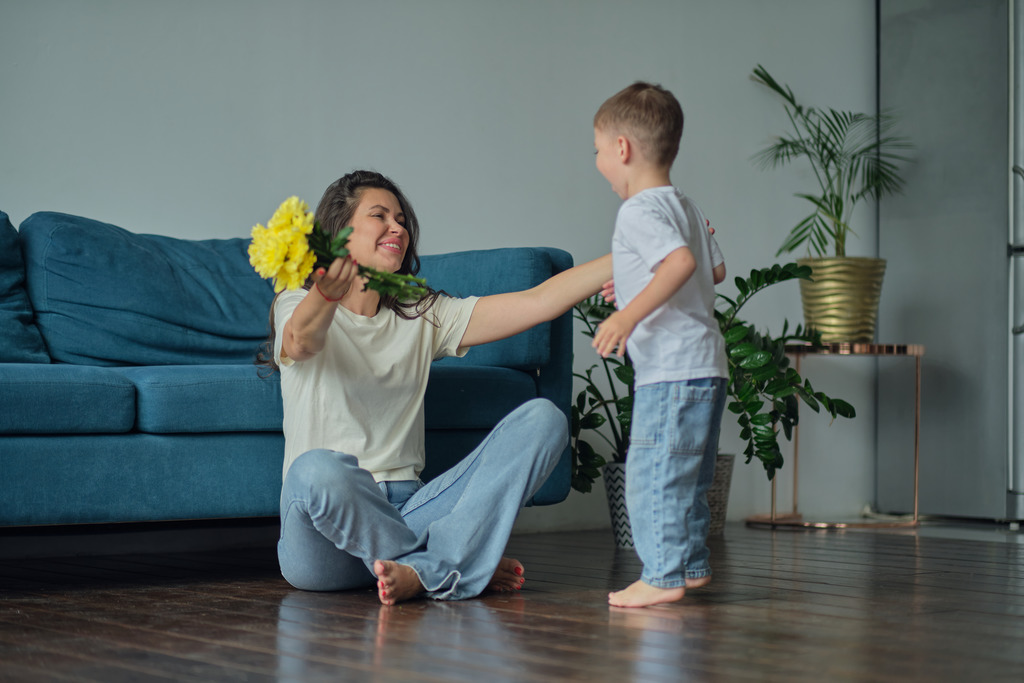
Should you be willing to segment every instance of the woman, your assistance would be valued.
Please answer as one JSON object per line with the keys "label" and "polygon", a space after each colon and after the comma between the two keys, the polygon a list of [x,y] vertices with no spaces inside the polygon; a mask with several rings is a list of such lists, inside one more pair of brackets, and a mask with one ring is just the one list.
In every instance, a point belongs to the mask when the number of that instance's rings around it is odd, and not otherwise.
{"label": "woman", "polygon": [[279,552],[282,574],[295,587],[310,590],[338,590],[368,585],[376,576],[379,600],[387,606],[423,593],[437,599],[469,599],[486,589],[515,590],[523,583],[523,565],[502,555],[518,511],[547,478],[568,441],[565,416],[547,399],[531,400],[506,417],[477,448],[458,465],[425,485],[417,479],[423,467],[423,402],[431,361],[448,355],[464,355],[469,347],[505,338],[560,315],[585,298],[605,288],[610,296],[611,256],[570,269],[527,291],[461,299],[430,292],[418,302],[400,302],[364,288],[357,274],[357,265],[406,274],[418,271],[418,224],[411,206],[397,186],[381,174],[357,170],[329,186],[315,212],[321,225],[331,236],[351,224],[350,255],[312,273],[306,289],[281,293],[272,309],[273,366],[281,370],[286,445]]}

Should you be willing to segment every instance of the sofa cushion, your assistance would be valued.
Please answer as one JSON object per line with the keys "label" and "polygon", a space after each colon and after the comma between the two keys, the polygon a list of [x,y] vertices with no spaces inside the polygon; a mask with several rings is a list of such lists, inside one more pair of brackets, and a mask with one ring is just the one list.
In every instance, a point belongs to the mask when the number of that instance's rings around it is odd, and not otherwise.
{"label": "sofa cushion", "polygon": [[0,525],[36,525],[186,520],[278,515],[284,445],[281,433],[154,435],[62,435],[5,437],[0,453]]}
{"label": "sofa cushion", "polygon": [[136,387],[137,411],[136,430],[156,434],[266,431],[282,431],[283,414],[279,377],[278,373],[262,378],[253,364],[242,365],[169,366],[131,367],[111,369],[124,377]]}
{"label": "sofa cushion", "polygon": [[489,429],[524,402],[537,397],[536,383],[532,375],[525,371],[504,368],[473,366],[447,366],[435,363],[431,370],[425,398],[425,422],[427,430],[445,430]]}
{"label": "sofa cushion", "polygon": [[[421,257],[420,273],[432,288],[442,290],[453,296],[482,296],[528,289],[551,277],[555,272],[550,254],[544,249],[523,247],[459,252]],[[548,363],[550,356],[550,323],[543,323],[510,338],[475,347],[463,358],[445,358],[441,365],[479,365],[521,368],[537,368]]]}
{"label": "sofa cushion", "polygon": [[131,430],[135,421],[135,388],[126,378],[108,368],[59,364],[38,364],[4,363],[0,368],[0,434],[47,434],[124,433]]}
{"label": "sofa cushion", "polygon": [[19,236],[6,213],[0,211],[0,339],[4,340],[0,346],[0,363],[49,363],[50,359],[41,335],[33,320],[33,312],[25,287],[25,272]]}
{"label": "sofa cushion", "polygon": [[193,241],[153,235],[135,234],[109,224],[65,214],[44,212],[27,217],[20,229],[24,250],[28,293],[36,314],[37,323],[54,360],[96,365],[155,365],[249,363],[268,333],[268,310],[273,296],[272,286],[257,276],[248,262],[247,238]]}

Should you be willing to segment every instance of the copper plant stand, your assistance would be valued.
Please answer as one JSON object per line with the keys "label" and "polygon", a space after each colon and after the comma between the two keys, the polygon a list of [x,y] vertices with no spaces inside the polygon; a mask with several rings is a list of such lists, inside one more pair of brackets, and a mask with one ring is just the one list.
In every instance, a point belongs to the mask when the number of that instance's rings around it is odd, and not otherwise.
{"label": "copper plant stand", "polygon": [[757,515],[747,518],[747,525],[772,528],[781,527],[793,527],[813,529],[875,528],[915,527],[919,525],[919,470],[921,383],[921,363],[925,350],[924,345],[902,345],[859,343],[829,343],[818,346],[797,344],[786,346],[786,353],[795,358],[796,370],[800,372],[802,357],[806,355],[871,356],[906,356],[915,358],[914,476],[913,481],[913,514],[911,520],[902,521],[848,522],[832,522],[804,521],[798,510],[799,438],[799,426],[794,426],[792,467],[793,475],[793,493],[792,512],[777,514],[776,501],[776,479],[771,481],[771,512],[767,515]]}

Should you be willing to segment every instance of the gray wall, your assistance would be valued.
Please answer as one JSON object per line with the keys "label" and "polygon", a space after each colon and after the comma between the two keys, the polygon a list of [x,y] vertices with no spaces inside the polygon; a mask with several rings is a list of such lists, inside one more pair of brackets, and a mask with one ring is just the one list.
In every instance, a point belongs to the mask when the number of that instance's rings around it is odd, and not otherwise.
{"label": "gray wall", "polygon": [[[372,167],[395,178],[414,202],[424,228],[423,253],[517,245],[551,245],[571,251],[578,263],[607,251],[617,199],[593,167],[591,116],[604,99],[637,78],[658,81],[677,93],[686,113],[686,130],[672,179],[698,202],[715,225],[732,274],[771,264],[784,234],[807,210],[791,193],[809,188],[810,176],[803,168],[761,172],[748,159],[787,123],[777,100],[747,77],[760,62],[808,102],[868,112],[875,107],[875,13],[873,0],[527,1],[267,1],[0,0],[0,77],[5,99],[0,121],[0,204],[16,225],[35,210],[55,210],[87,215],[133,230],[191,238],[243,236],[292,193],[314,204],[328,183],[354,167]],[[869,360],[812,361],[804,366],[816,385],[856,404],[859,419],[830,427],[808,415],[802,435],[801,500],[808,514],[853,514],[872,497],[874,425],[874,366]],[[520,528],[608,524],[600,494],[573,497],[570,504],[526,512]],[[729,514],[734,518],[768,510],[768,486],[759,465],[737,466]],[[764,294],[750,317],[761,325],[801,319],[796,286]],[[854,219],[862,238],[854,253],[875,255],[874,208],[866,207]],[[576,365],[590,364],[590,350],[581,339]],[[735,430],[726,425],[722,447],[736,449]]]}
{"label": "gray wall", "polygon": [[[965,3],[954,0],[887,0],[882,6],[880,41],[880,103],[900,113],[905,130],[916,140],[915,163],[908,168],[906,193],[882,200],[881,255],[891,263],[887,278],[889,306],[879,320],[879,332],[893,338],[912,339],[927,346],[923,361],[920,484],[921,514],[1004,519],[1007,514],[1009,300],[1008,244],[1010,155],[1008,3],[1004,0]],[[912,473],[912,435],[904,427],[901,407],[913,406],[912,363],[880,362],[878,503],[885,510],[910,510],[914,503],[906,488],[893,485]]]}

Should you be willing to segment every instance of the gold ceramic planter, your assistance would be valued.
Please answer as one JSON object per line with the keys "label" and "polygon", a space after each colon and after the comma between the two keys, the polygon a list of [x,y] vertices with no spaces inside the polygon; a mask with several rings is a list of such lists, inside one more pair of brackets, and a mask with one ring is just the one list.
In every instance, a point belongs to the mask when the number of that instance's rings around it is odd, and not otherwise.
{"label": "gold ceramic planter", "polygon": [[884,259],[858,257],[800,258],[798,264],[812,267],[812,281],[800,280],[800,286],[806,327],[817,329],[822,335],[822,341],[827,343],[846,342],[874,342],[878,307],[886,263]]}

